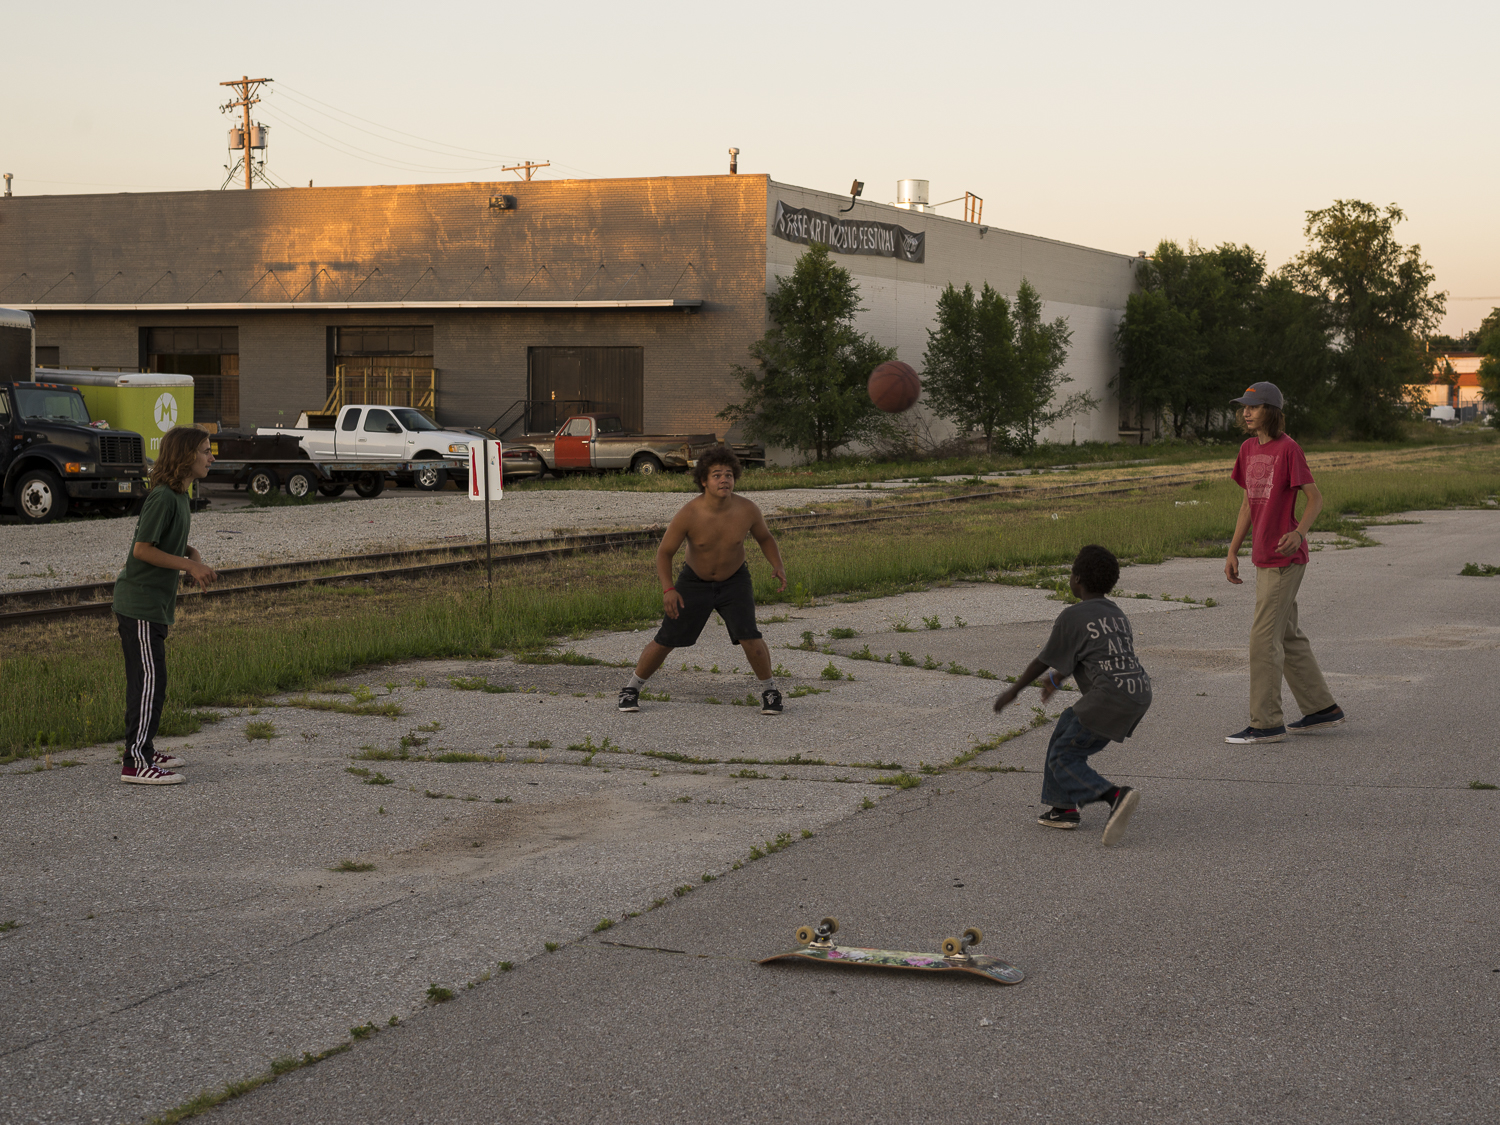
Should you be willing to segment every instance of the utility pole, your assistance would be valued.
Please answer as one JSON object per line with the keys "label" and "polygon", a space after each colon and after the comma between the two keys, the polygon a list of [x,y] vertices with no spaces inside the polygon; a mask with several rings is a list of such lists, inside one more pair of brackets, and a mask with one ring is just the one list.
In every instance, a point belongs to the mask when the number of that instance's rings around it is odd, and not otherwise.
{"label": "utility pole", "polygon": [[528,160],[521,164],[514,166],[502,167],[502,171],[514,171],[527,182],[531,181],[536,170],[550,166],[550,162],[533,163]]}
{"label": "utility pole", "polygon": [[261,100],[253,95],[260,85],[274,81],[269,78],[250,79],[244,75],[241,80],[223,81],[220,85],[236,88],[240,95],[239,99],[221,106],[221,112],[226,112],[235,108],[243,108],[242,158],[245,176],[245,187],[248,191],[252,186],[252,160],[250,106]]}

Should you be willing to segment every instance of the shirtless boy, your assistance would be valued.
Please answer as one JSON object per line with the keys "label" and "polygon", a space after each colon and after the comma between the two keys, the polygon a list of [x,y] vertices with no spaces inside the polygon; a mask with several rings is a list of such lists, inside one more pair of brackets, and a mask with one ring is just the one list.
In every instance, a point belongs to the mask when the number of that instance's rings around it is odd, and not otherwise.
{"label": "shirtless boy", "polygon": [[[731,643],[740,645],[759,683],[763,714],[782,713],[782,694],[774,687],[769,649],[757,628],[752,580],[746,560],[745,538],[753,535],[784,591],[787,579],[778,548],[757,505],[733,492],[742,468],[733,451],[721,443],[698,458],[693,475],[702,493],[679,510],[669,525],[656,555],[657,576],[663,589],[664,621],[641,655],[632,678],[619,694],[618,711],[639,712],[639,691],[675,648],[693,646],[712,613],[717,610],[725,623]],[[682,542],[687,541],[686,560],[674,586],[672,579],[673,559]]]}

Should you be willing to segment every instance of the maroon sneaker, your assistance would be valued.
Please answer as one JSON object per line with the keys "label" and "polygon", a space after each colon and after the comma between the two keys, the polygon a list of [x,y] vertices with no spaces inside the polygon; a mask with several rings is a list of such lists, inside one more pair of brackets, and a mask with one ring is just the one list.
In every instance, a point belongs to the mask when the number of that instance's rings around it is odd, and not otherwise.
{"label": "maroon sneaker", "polygon": [[171,785],[183,783],[187,780],[185,776],[154,766],[142,769],[127,766],[122,769],[120,780],[124,783],[151,785]]}

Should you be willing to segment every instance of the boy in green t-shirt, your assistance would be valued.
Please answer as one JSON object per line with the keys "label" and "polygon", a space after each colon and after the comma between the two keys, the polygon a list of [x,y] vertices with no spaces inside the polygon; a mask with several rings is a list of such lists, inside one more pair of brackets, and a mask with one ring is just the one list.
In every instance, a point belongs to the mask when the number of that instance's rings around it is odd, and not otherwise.
{"label": "boy in green t-shirt", "polygon": [[175,427],[162,437],[158,458],[149,473],[152,487],[144,503],[129,556],[115,584],[113,602],[125,656],[126,674],[126,746],[121,781],[134,784],[171,785],[187,780],[173,769],[187,763],[173,755],[155,752],[153,740],[159,725],[166,689],[165,638],[174,618],[179,571],[185,571],[203,590],[218,577],[188,542],[191,518],[187,489],[192,481],[204,479],[213,460],[208,433],[195,427]]}

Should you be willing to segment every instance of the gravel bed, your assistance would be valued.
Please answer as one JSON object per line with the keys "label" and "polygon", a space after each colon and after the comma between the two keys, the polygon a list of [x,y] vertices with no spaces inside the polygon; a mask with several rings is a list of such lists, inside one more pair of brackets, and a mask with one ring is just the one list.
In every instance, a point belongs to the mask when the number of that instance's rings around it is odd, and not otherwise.
{"label": "gravel bed", "polygon": [[[211,566],[228,567],[484,541],[483,507],[454,492],[431,494],[395,494],[367,500],[346,499],[299,506],[204,511],[194,515],[192,541]],[[113,580],[125,562],[136,524],[133,518],[99,519],[90,518],[39,525],[5,525],[0,530],[0,593]],[[561,531],[571,532],[604,527],[664,526],[689,497],[680,493],[512,490],[492,508],[491,524],[494,540],[531,539]],[[848,502],[849,494],[827,488],[757,493],[754,498],[766,514],[820,502]]]}

